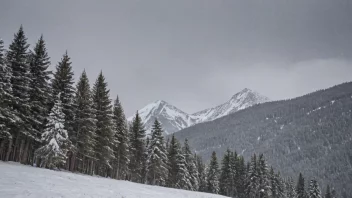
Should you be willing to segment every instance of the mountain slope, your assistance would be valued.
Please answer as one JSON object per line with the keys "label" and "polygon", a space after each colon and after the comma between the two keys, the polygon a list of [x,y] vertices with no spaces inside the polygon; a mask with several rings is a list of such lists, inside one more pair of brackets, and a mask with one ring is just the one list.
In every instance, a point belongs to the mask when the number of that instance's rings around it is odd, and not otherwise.
{"label": "mountain slope", "polygon": [[264,103],[237,112],[212,121],[195,125],[175,133],[175,137],[183,141],[186,137],[197,153],[206,157],[214,150],[221,156],[227,148],[235,150],[248,159],[253,153],[264,153],[270,165],[278,168],[283,175],[297,177],[300,171],[310,179],[315,175],[322,186],[332,185],[346,197],[352,197],[352,190],[349,186],[352,182],[352,83],[346,83],[328,89],[319,91],[297,98],[289,100]]}
{"label": "mountain slope", "polygon": [[238,111],[249,107],[259,103],[263,103],[269,101],[268,97],[263,96],[256,92],[246,88],[240,92],[236,94],[228,101],[227,102],[215,107],[203,110],[199,112],[192,114],[193,118],[197,118],[197,123],[215,120],[216,119],[227,115]]}
{"label": "mountain slope", "polygon": [[26,166],[14,163],[5,163],[0,161],[0,170],[1,174],[0,179],[0,192],[1,198],[27,197],[30,198],[85,198],[166,198],[164,197],[173,198],[192,198],[226,198],[223,196],[205,193],[182,190],[148,185],[134,183],[126,181],[116,180],[105,178],[95,177],[67,172],[55,171],[42,168],[35,168],[30,166]]}
{"label": "mountain slope", "polygon": [[[196,123],[196,121],[193,117],[173,106],[161,100],[158,100],[146,106],[138,111],[139,114],[147,131],[147,135],[150,132],[156,117],[160,121],[163,126],[165,134],[170,134],[192,125]],[[128,121],[132,121],[134,117],[133,115],[132,117],[128,118]]]}
{"label": "mountain slope", "polygon": [[[228,101],[218,106],[211,108],[192,114],[188,114],[179,109],[172,105],[164,101],[160,100],[154,102],[149,104],[143,108],[138,111],[143,121],[147,131],[147,133],[150,133],[152,125],[156,117],[161,123],[165,131],[165,134],[171,134],[180,130],[188,127],[198,123],[209,121],[216,119],[245,108],[252,106],[252,105],[265,102],[269,100],[266,96],[262,96],[258,93],[246,88],[240,92],[236,94]],[[134,116],[128,117],[128,121],[132,121]]]}

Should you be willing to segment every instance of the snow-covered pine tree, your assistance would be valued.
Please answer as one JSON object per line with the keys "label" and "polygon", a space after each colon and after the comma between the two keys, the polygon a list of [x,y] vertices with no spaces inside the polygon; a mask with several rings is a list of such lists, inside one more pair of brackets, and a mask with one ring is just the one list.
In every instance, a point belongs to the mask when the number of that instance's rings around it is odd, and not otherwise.
{"label": "snow-covered pine tree", "polygon": [[256,198],[259,194],[259,180],[260,182],[258,171],[258,164],[256,154],[255,154],[251,157],[251,161],[250,163],[247,177],[246,191],[246,196],[249,198]]}
{"label": "snow-covered pine tree", "polygon": [[147,179],[148,183],[154,185],[165,186],[168,173],[167,161],[168,163],[163,134],[163,130],[160,123],[156,118],[155,121],[152,127],[152,131],[151,138],[148,149],[147,166]]}
{"label": "snow-covered pine tree", "polygon": [[280,198],[285,197],[286,193],[285,182],[281,176],[280,172],[279,171],[276,175],[276,181],[278,188],[278,197]]}
{"label": "snow-covered pine tree", "polygon": [[268,168],[266,161],[263,154],[260,154],[258,162],[258,167],[259,185],[259,192],[260,198],[269,198],[271,195],[271,190],[269,177]]}
{"label": "snow-covered pine tree", "polygon": [[114,159],[113,144],[113,137],[114,135],[112,119],[112,109],[111,102],[109,98],[109,91],[107,87],[107,84],[103,75],[101,71],[94,85],[93,90],[93,106],[95,113],[95,117],[97,121],[96,124],[96,144],[95,151],[97,160],[96,173],[102,176],[107,177],[111,177],[112,173],[111,169],[112,169],[111,163]]}
{"label": "snow-covered pine tree", "polygon": [[29,85],[31,80],[30,75],[30,71],[28,55],[28,50],[29,44],[27,44],[27,39],[23,30],[23,27],[21,26],[18,32],[14,36],[13,40],[9,47],[6,57],[6,62],[12,70],[11,82],[12,86],[12,91],[14,98],[12,102],[13,110],[17,112],[18,117],[20,118],[21,122],[16,123],[11,130],[14,131],[14,145],[11,158],[10,160],[15,161],[27,162],[27,151],[25,149],[25,142],[31,140],[36,139],[36,135],[33,130],[30,123],[31,118],[30,109],[30,97],[29,93],[30,89]]}
{"label": "snow-covered pine tree", "polygon": [[219,188],[219,167],[215,151],[213,151],[210,162],[209,167],[207,174],[207,191],[210,193],[218,194],[220,189]]}
{"label": "snow-covered pine tree", "polygon": [[93,174],[93,165],[95,161],[95,156],[96,134],[95,136],[96,126],[95,112],[93,109],[93,104],[92,95],[88,78],[84,70],[79,80],[76,87],[76,92],[74,100],[75,110],[74,131],[77,131],[71,139],[74,140],[74,148],[73,156],[71,162],[71,170],[73,171],[77,170],[83,173],[89,174]]}
{"label": "snow-covered pine tree", "polygon": [[297,198],[306,198],[305,183],[303,175],[300,172],[298,180],[296,187]]}
{"label": "snow-covered pine tree", "polygon": [[199,174],[197,169],[195,160],[192,153],[187,139],[186,138],[184,144],[183,148],[183,152],[185,157],[187,169],[189,173],[190,178],[189,179],[191,183],[192,187],[190,190],[197,191],[199,188]]}
{"label": "snow-covered pine tree", "polygon": [[[49,85],[50,76],[51,72],[47,70],[50,65],[50,59],[47,53],[46,46],[43,36],[41,36],[30,55],[30,76],[31,80],[30,85],[30,102],[31,120],[31,124],[33,128],[35,134],[38,139],[40,139],[42,131],[45,126],[44,122],[49,111],[49,103],[51,99],[51,95]],[[34,148],[38,148],[41,142],[33,142],[33,145]],[[26,145],[27,148],[32,142],[29,140]],[[28,148],[25,149],[28,150]]]}
{"label": "snow-covered pine tree", "polygon": [[130,156],[130,161],[129,165],[130,173],[130,177],[131,181],[136,182],[143,182],[144,179],[142,175],[143,167],[143,161],[145,160],[144,155],[145,157],[145,142],[146,132],[143,125],[142,121],[138,113],[139,112],[137,112],[132,122],[132,124],[130,128],[130,142],[129,146]]}
{"label": "snow-covered pine tree", "polygon": [[128,175],[129,152],[129,142],[127,122],[121,103],[117,95],[115,102],[114,100],[113,112],[113,116],[114,136],[115,144],[114,142],[114,146],[115,162],[114,160],[115,176],[113,176],[117,179],[126,179],[127,173]]}
{"label": "snow-covered pine tree", "polygon": [[[73,102],[74,100],[74,93],[75,91],[73,86],[74,82],[73,73],[71,64],[70,59],[66,51],[61,60],[56,66],[56,70],[51,81],[52,95],[52,101],[58,100],[58,95],[60,92],[60,99],[62,102],[63,108],[63,112],[65,115],[65,122],[64,126],[67,131],[70,138],[72,137],[71,141],[74,145],[76,144],[75,139],[76,135],[74,131],[74,114],[75,110]],[[72,171],[74,167],[70,167],[74,161],[73,156],[74,151],[73,148],[70,148],[69,157],[67,164],[67,169]],[[49,103],[50,108],[54,105]]]}
{"label": "snow-covered pine tree", "polygon": [[50,168],[50,169],[62,167],[66,160],[66,156],[70,143],[67,132],[64,128],[65,116],[62,110],[63,109],[62,104],[60,99],[57,99],[47,119],[48,122],[42,135],[42,141],[44,145],[35,151],[35,158],[37,162],[40,158],[40,162],[39,166],[42,167]]}
{"label": "snow-covered pine tree", "polygon": [[330,187],[331,186],[327,185],[325,196],[325,198],[332,198]]}
{"label": "snow-covered pine tree", "polygon": [[219,194],[226,196],[231,196],[231,198],[234,194],[234,190],[235,186],[234,181],[235,167],[231,166],[234,165],[235,165],[235,161],[232,161],[232,153],[228,148],[226,152],[224,155],[221,163],[221,167],[219,181]]}
{"label": "snow-covered pine tree", "polygon": [[308,196],[310,198],[321,198],[321,192],[317,181],[313,179],[313,180],[310,181]]}
{"label": "snow-covered pine tree", "polygon": [[237,161],[236,172],[235,183],[237,196],[240,197],[245,197],[246,183],[245,183],[247,175],[245,163],[243,156],[239,156]]}
{"label": "snow-covered pine tree", "polygon": [[[11,76],[12,75],[11,68],[5,63],[4,52],[4,47],[2,39],[0,39],[0,99],[1,103],[0,104],[0,160],[4,160],[7,161],[11,151],[12,141],[13,135],[10,130],[15,124],[17,121],[15,113],[12,109],[12,103],[13,97],[12,93]],[[6,150],[6,145],[8,147]],[[8,150],[8,152],[5,151]]]}
{"label": "snow-covered pine tree", "polygon": [[291,177],[287,179],[286,188],[286,192],[287,198],[297,198],[296,188],[295,190],[295,188],[293,179]]}
{"label": "snow-covered pine tree", "polygon": [[196,163],[199,175],[199,179],[198,181],[199,185],[199,189],[198,191],[202,192],[206,192],[207,185],[206,180],[207,180],[206,177],[206,169],[205,164],[204,164],[202,159],[201,156],[195,155]]}
{"label": "snow-covered pine tree", "polygon": [[190,179],[190,175],[188,171],[187,166],[186,159],[181,147],[180,143],[177,140],[176,142],[176,161],[177,167],[176,182],[175,187],[179,189],[190,190],[192,190],[193,187],[191,182]]}

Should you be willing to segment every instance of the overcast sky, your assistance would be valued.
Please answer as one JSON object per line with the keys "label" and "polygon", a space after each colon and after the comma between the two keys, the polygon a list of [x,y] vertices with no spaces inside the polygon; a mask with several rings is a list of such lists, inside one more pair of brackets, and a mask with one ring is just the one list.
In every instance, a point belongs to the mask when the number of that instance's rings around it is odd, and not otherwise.
{"label": "overcast sky", "polygon": [[101,69],[108,82],[112,98],[119,94],[128,117],[138,109],[153,101],[162,99],[189,113],[219,104],[229,99],[232,95],[246,87],[259,92],[274,100],[290,98],[347,81],[352,81],[352,0],[172,0],[124,0],[62,0],[58,1],[36,0],[1,0],[0,5],[0,34],[6,45],[13,39],[13,35],[22,23],[29,42],[33,46],[42,33],[46,41],[53,68],[67,49],[71,58],[76,80],[85,68],[92,84]]}

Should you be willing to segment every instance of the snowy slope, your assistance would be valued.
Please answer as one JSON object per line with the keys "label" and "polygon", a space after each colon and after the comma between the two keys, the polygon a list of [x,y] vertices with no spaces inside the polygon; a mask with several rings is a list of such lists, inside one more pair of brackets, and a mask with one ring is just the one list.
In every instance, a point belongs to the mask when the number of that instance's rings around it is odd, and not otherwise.
{"label": "snowy slope", "polygon": [[[216,119],[246,108],[251,106],[255,104],[262,103],[269,101],[267,97],[263,96],[256,92],[246,88],[240,92],[232,96],[230,100],[222,104],[215,107],[203,110],[193,114],[188,114],[179,109],[172,105],[164,101],[160,100],[154,102],[149,104],[143,108],[138,111],[143,121],[148,134],[150,133],[153,123],[156,117],[160,121],[167,135],[171,134],[180,130],[199,123],[215,120]],[[129,123],[133,120],[133,116],[128,118]]]}
{"label": "snowy slope", "polygon": [[40,168],[35,168],[30,166],[26,166],[15,163],[5,163],[0,161],[0,194],[1,198],[20,198],[24,197],[33,198],[166,198],[224,198],[224,196],[167,188],[133,183],[132,182],[113,180],[114,179],[101,178],[84,175],[75,174],[67,172],[54,171]]}
{"label": "snowy slope", "polygon": [[238,111],[249,107],[259,103],[263,103],[269,101],[268,97],[263,96],[256,92],[246,88],[240,92],[232,96],[232,98],[228,101],[222,104],[212,108],[206,109],[196,113],[192,114],[192,118],[193,117],[198,120],[198,123],[202,122],[211,121],[216,119]]}
{"label": "snowy slope", "polygon": [[[138,111],[141,118],[147,131],[147,135],[150,131],[156,117],[160,121],[163,126],[165,134],[170,134],[192,125],[196,123],[196,120],[191,116],[186,113],[162,100],[158,100],[146,106]],[[129,118],[128,117],[128,121],[132,121],[134,117],[133,116]]]}

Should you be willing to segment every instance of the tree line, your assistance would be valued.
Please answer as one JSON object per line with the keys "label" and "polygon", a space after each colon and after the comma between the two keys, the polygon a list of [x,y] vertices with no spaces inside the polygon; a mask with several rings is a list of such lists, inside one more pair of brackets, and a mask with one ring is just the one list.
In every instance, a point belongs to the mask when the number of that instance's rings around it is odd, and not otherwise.
{"label": "tree line", "polygon": [[336,198],[336,192],[328,186],[323,197],[317,181],[312,179],[307,188],[302,174],[300,174],[296,185],[292,178],[284,178],[272,168],[269,168],[263,154],[258,157],[254,154],[249,162],[245,162],[244,157],[228,149],[219,165],[215,151],[213,152],[209,163],[205,164],[200,156],[194,153],[186,140],[181,144],[173,135],[171,139],[165,140],[160,122],[156,118],[150,135],[147,135],[138,111],[131,123],[127,122],[122,105],[118,97],[111,103],[108,86],[101,71],[91,89],[87,75],[84,70],[75,86],[74,75],[70,59],[67,52],[57,64],[55,72],[49,71],[50,61],[43,36],[39,38],[33,49],[30,49],[22,25],[6,51],[3,43],[0,39],[0,159],[4,161],[13,161],[42,168],[57,169],[65,169],[69,171],[153,185],[196,191],[206,192],[241,198]]}

